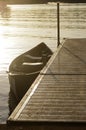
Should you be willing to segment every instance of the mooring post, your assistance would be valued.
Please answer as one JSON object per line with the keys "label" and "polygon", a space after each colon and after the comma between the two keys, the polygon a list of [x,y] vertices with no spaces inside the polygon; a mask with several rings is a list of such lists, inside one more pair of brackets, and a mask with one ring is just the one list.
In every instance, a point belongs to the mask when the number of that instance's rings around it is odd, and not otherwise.
{"label": "mooring post", "polygon": [[60,11],[59,6],[59,2],[57,2],[57,48],[60,44]]}

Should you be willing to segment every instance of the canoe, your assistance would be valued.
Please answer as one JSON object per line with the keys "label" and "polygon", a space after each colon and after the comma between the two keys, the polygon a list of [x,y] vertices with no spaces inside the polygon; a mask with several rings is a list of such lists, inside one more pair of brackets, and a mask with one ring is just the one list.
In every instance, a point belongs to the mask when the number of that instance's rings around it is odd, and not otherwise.
{"label": "canoe", "polygon": [[[17,101],[16,102],[15,104],[17,105],[27,91],[30,87],[39,74],[40,72],[46,64],[50,58],[53,53],[52,52],[50,48],[44,43],[41,43],[39,44],[35,47],[28,51],[22,54],[13,60],[9,67],[9,71],[8,74],[10,86],[10,91],[9,96],[11,96],[11,100],[13,96],[14,98],[12,99]],[[9,98],[10,100],[10,97]]]}

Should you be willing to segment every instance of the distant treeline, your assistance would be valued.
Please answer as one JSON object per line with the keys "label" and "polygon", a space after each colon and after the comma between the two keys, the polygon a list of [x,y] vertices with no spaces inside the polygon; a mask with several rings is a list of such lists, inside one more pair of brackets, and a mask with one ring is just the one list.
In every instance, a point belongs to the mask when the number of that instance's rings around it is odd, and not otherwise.
{"label": "distant treeline", "polygon": [[86,3],[86,0],[5,0],[10,4],[36,4],[40,3],[41,4],[51,2],[59,2],[57,1],[61,2],[72,3]]}
{"label": "distant treeline", "polygon": [[42,3],[40,4],[44,3],[47,3],[49,1],[45,0],[7,0],[8,3],[13,4],[35,4]]}

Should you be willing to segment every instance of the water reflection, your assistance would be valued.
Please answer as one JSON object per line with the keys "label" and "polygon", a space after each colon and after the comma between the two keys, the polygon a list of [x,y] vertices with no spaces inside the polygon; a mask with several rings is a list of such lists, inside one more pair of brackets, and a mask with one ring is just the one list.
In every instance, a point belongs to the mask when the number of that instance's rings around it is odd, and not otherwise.
{"label": "water reflection", "polygon": [[19,103],[16,98],[14,94],[10,88],[8,103],[9,111],[9,115],[10,115],[18,104]]}

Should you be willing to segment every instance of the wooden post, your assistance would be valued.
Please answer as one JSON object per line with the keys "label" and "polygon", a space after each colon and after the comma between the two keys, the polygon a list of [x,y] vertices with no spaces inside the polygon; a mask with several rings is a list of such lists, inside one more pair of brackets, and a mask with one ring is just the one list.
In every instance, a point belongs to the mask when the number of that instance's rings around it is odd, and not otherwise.
{"label": "wooden post", "polygon": [[60,12],[59,5],[59,1],[57,4],[57,48],[60,44]]}

